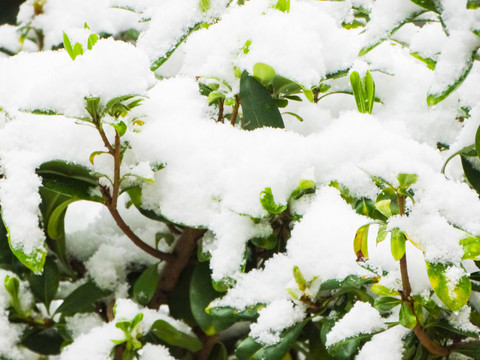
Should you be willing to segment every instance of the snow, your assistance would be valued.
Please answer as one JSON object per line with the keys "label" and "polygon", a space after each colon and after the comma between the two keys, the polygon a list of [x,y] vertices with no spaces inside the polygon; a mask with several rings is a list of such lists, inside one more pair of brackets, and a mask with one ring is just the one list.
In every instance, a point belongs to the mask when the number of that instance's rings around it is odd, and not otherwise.
{"label": "snow", "polygon": [[258,342],[265,345],[272,345],[277,343],[281,340],[280,335],[283,330],[297,323],[302,321],[305,315],[303,310],[299,305],[295,306],[291,301],[285,300],[273,301],[269,306],[268,306],[259,311],[259,317],[256,322],[250,326],[251,330],[249,335],[252,337]]}
{"label": "snow", "polygon": [[[342,280],[349,275],[373,276],[359,265],[351,246],[357,229],[372,220],[357,214],[329,184],[333,179],[346,186],[353,196],[375,198],[379,190],[366,173],[382,177],[395,185],[397,173],[417,173],[418,181],[412,186],[415,202],[407,201],[408,216],[395,216],[388,220],[388,230],[398,227],[412,240],[405,245],[413,296],[432,292],[424,261],[454,264],[446,272],[451,290],[462,276],[476,270],[473,266],[461,268],[463,251],[458,242],[469,234],[480,235],[480,203],[477,193],[463,182],[463,171],[457,158],[448,165],[445,176],[439,172],[447,157],[473,142],[480,119],[479,65],[475,62],[465,82],[444,101],[430,108],[426,102],[427,93],[440,94],[464,73],[480,39],[471,32],[479,22],[479,12],[466,10],[465,0],[443,0],[441,15],[446,28],[437,22],[407,24],[398,31],[392,41],[385,41],[363,57],[357,57],[360,49],[377,44],[408,17],[424,10],[408,0],[355,0],[340,2],[292,0],[290,13],[278,11],[271,0],[248,1],[242,6],[223,0],[211,0],[211,8],[202,14],[197,1],[48,0],[42,14],[34,15],[31,0],[22,5],[17,26],[0,25],[0,47],[19,54],[0,58],[0,202],[13,247],[29,255],[46,249],[44,231],[39,228],[40,180],[34,170],[45,161],[59,159],[79,164],[95,172],[112,176],[112,158],[108,155],[97,156],[93,165],[88,161],[91,153],[105,149],[97,131],[78,119],[86,116],[85,97],[100,96],[102,106],[114,97],[139,93],[145,100],[123,120],[129,128],[123,139],[129,146],[124,155],[121,171],[152,179],[142,183],[132,176],[123,185],[142,184],[142,207],[182,225],[209,229],[202,248],[211,255],[212,278],[217,281],[229,278],[236,284],[211,305],[240,308],[263,303],[258,320],[250,326],[250,336],[268,346],[280,341],[282,331],[303,320],[307,314],[304,304],[290,296],[288,289],[298,289],[291,270],[297,265],[307,281]],[[146,332],[156,319],[164,319],[188,334],[193,334],[187,325],[171,318],[166,310],[146,310],[129,300],[128,273],[158,261],[135,247],[119,230],[104,206],[80,201],[69,206],[66,221],[67,254],[85,263],[86,277],[117,297],[116,321],[104,325],[96,315],[77,315],[67,319],[67,327],[76,341],[63,350],[60,359],[108,359],[114,340],[124,336],[114,322],[144,314],[139,331]],[[358,113],[353,96],[335,93],[315,103],[291,101],[282,111],[299,114],[305,121],[283,113],[286,129],[265,128],[248,131],[212,120],[217,112],[198,91],[199,77],[207,82],[215,78],[227,81],[234,96],[240,88],[233,67],[250,72],[258,61],[270,65],[280,74],[309,88],[323,82],[334,91],[350,91],[349,77],[326,80],[327,75],[342,70],[372,73],[378,98],[371,115]],[[304,216],[293,224],[285,252],[270,257],[262,268],[243,273],[248,240],[272,233],[268,214],[260,203],[260,192],[270,186],[276,203],[286,204],[301,180],[313,180],[317,193],[289,203],[291,211]],[[401,325],[386,330],[385,320],[370,304],[357,301],[349,313],[336,323],[326,340],[329,346],[347,337],[383,330],[363,346],[356,359],[382,358],[401,359],[406,331]],[[377,225],[370,226],[369,265],[387,273],[378,283],[392,289],[402,289],[398,263],[392,259],[389,240],[375,244]],[[134,232],[151,246],[155,246],[155,234],[169,230],[163,223],[144,218],[133,206],[126,210],[127,194],[119,199],[120,212]],[[21,359],[30,355],[16,347],[23,328],[9,325],[6,311],[0,313],[0,349],[12,349],[9,357]],[[141,34],[136,44],[105,38],[88,51],[86,41],[91,32],[118,35],[133,28]],[[353,20],[352,5],[371,10],[371,20],[365,28],[345,30],[340,24]],[[209,24],[193,32],[155,74],[149,69],[153,61],[165,55],[197,23]],[[65,50],[50,50],[62,43],[63,31],[86,51],[73,62]],[[44,33],[44,49],[38,53],[33,32],[21,47],[18,29],[28,24]],[[467,321],[471,310],[467,305],[447,319],[460,330],[479,331]],[[140,352],[140,359],[172,359],[165,347],[148,344]],[[433,71],[409,54],[415,52],[438,61]],[[33,299],[22,282],[22,298],[27,308]],[[37,109],[54,111],[63,115],[49,116],[28,113]],[[468,107],[471,117],[459,122],[460,106]],[[0,288],[0,308],[7,307],[9,296]],[[438,142],[451,146],[446,152],[437,151]],[[160,251],[173,251],[164,241],[159,243]],[[152,164],[166,164],[162,171],[152,171]],[[62,285],[62,297],[75,287]],[[106,126],[107,137],[112,141],[114,130]],[[132,124],[138,116],[145,125]],[[432,15],[423,14],[422,19],[436,19]]]}
{"label": "snow", "polygon": [[383,319],[380,315],[377,310],[372,307],[369,303],[357,301],[352,308],[343,318],[336,322],[334,326],[327,336],[325,345],[328,347],[344,339],[361,334],[368,334],[386,329],[386,326]]}

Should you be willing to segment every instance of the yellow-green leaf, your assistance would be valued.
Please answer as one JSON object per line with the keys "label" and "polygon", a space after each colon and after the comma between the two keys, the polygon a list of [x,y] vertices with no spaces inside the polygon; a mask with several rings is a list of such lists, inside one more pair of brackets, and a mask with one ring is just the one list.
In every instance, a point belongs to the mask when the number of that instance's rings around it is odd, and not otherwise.
{"label": "yellow-green leaf", "polygon": [[354,251],[358,259],[359,258],[364,258],[368,259],[368,232],[370,224],[367,224],[362,226],[357,230],[354,241]]}
{"label": "yellow-green leaf", "polygon": [[377,209],[379,211],[385,216],[388,218],[392,216],[392,213],[390,208],[391,200],[389,199],[383,199],[385,200],[381,200],[376,203],[375,206]]}
{"label": "yellow-green leaf", "polygon": [[391,232],[391,251],[393,258],[397,261],[401,259],[404,256],[405,252],[405,246],[406,238],[403,232],[401,232],[399,228],[394,228]]}
{"label": "yellow-green leaf", "polygon": [[401,306],[399,314],[399,320],[400,324],[409,329],[413,329],[417,323],[417,320],[415,315],[409,305],[405,302],[401,304]]}
{"label": "yellow-green leaf", "polygon": [[452,311],[458,311],[468,302],[471,292],[471,284],[468,276],[464,269],[458,265],[439,263],[431,263],[426,260],[426,264],[428,276],[433,289],[441,301]]}
{"label": "yellow-green leaf", "polygon": [[380,283],[376,283],[372,285],[371,290],[374,293],[383,296],[392,296],[399,295],[399,292],[395,290],[391,289],[379,284]]}

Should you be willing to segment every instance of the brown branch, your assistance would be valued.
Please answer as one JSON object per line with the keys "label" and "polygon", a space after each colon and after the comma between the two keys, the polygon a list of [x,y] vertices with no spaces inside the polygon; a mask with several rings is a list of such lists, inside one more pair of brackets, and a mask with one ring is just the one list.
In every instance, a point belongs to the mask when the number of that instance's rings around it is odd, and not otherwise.
{"label": "brown branch", "polygon": [[104,186],[100,186],[100,189],[105,200],[105,204],[107,207],[117,225],[128,238],[138,247],[144,251],[152,256],[161,260],[170,262],[174,260],[174,256],[171,254],[165,253],[158,250],[144,242],[138,237],[124,221],[119,213],[117,208],[112,206],[111,197],[108,188]]}
{"label": "brown branch", "polygon": [[173,252],[174,261],[167,262],[161,274],[161,277],[155,294],[149,305],[150,308],[158,308],[163,303],[165,303],[166,297],[173,291],[182,272],[188,264],[197,244],[197,242],[204,234],[207,230],[186,227],[178,239]]}
{"label": "brown branch", "polygon": [[219,111],[218,115],[217,122],[224,122],[223,113],[224,115],[224,103],[223,99],[220,99],[219,101],[218,108],[219,106]]}
{"label": "brown branch", "polygon": [[213,349],[219,338],[219,334],[214,334],[216,335],[208,336],[203,336],[202,340],[204,345],[202,350],[201,350],[194,355],[194,359],[197,360],[208,360],[209,357]]}
{"label": "brown branch", "polygon": [[[411,296],[411,285],[409,279],[407,263],[406,252],[400,260],[400,267],[402,282],[402,289],[401,295],[403,300],[415,315],[417,319],[417,323],[413,329],[413,333],[414,332],[417,338],[424,347],[432,354],[444,357],[449,355],[450,349],[441,346],[432,341],[432,340],[426,333],[420,324],[419,320],[415,313],[414,309],[414,305]],[[401,216],[405,215],[405,197],[401,195],[397,197],[399,208],[399,212]]]}
{"label": "brown branch", "polygon": [[101,124],[97,124],[97,129],[101,137],[105,147],[107,148],[109,153],[113,156],[115,155],[115,151],[111,144],[110,143],[105,133]]}
{"label": "brown branch", "polygon": [[230,122],[232,126],[234,126],[236,121],[237,115],[238,117],[238,112],[240,104],[240,99],[238,95],[236,95],[235,98],[235,102],[231,115]]}
{"label": "brown branch", "polygon": [[115,144],[113,158],[114,156],[114,168],[113,187],[111,200],[110,207],[117,209],[117,203],[119,194],[120,184],[120,175],[121,155],[121,151],[120,138],[119,134],[115,131]]}

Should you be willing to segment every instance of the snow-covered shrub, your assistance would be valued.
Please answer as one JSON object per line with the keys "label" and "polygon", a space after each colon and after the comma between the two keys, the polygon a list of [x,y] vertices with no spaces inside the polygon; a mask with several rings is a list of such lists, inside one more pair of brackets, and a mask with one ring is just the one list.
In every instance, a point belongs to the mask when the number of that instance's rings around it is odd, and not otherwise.
{"label": "snow-covered shrub", "polygon": [[0,280],[0,358],[11,360],[40,359],[241,359],[479,359],[480,347],[480,111],[479,68],[480,4],[479,0],[179,0],[27,0],[19,9],[16,25],[0,25]]}

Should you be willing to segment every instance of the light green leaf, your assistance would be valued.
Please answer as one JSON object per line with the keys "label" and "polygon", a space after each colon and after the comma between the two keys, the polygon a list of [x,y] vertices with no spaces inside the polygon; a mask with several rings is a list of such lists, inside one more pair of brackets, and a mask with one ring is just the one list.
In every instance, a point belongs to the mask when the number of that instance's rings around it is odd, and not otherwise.
{"label": "light green leaf", "polygon": [[376,283],[372,285],[371,290],[374,293],[383,296],[388,296],[399,295],[399,292],[391,289],[379,284],[380,283]]}
{"label": "light green leaf", "polygon": [[275,8],[283,12],[287,12],[287,14],[290,10],[290,0],[278,0],[275,6]]}
{"label": "light green leaf", "polygon": [[468,302],[471,292],[471,283],[468,276],[463,268],[453,264],[433,263],[426,261],[426,264],[428,276],[433,289],[442,302],[452,311],[458,311]]}
{"label": "light green leaf", "polygon": [[464,254],[462,258],[464,260],[468,259],[473,260],[478,260],[478,256],[480,255],[480,238],[478,237],[473,236],[469,236],[459,241],[461,242],[458,243],[463,247]]}
{"label": "light green leaf", "polygon": [[298,115],[298,114],[291,112],[284,112],[281,114],[287,114],[295,117],[298,121],[303,122],[303,118]]}
{"label": "light green leaf", "polygon": [[366,224],[366,225],[361,226],[357,231],[355,235],[354,242],[354,253],[356,254],[357,258],[363,258],[368,259],[368,232],[370,224]]}
{"label": "light green leaf", "polygon": [[262,63],[256,63],[253,67],[253,77],[258,81],[264,85],[268,85],[271,84],[275,76],[275,70],[270,66],[266,64]]}
{"label": "light green leaf", "polygon": [[418,177],[419,176],[415,174],[411,174],[401,173],[397,175],[397,179],[399,183],[400,188],[407,190],[405,189],[407,189],[417,181]]}
{"label": "light green leaf", "polygon": [[386,237],[389,232],[386,228],[387,228],[386,224],[381,224],[383,225],[380,225],[377,236],[376,241],[377,244],[385,240]]}
{"label": "light green leaf", "polygon": [[265,190],[260,193],[260,202],[262,206],[268,213],[273,214],[279,214],[286,210],[287,209],[287,205],[277,204],[274,199],[271,188],[267,187]]}
{"label": "light green leaf", "polygon": [[476,9],[480,8],[480,0],[467,0],[467,6],[466,4],[467,9]]}
{"label": "light green leaf", "polygon": [[379,200],[375,205],[376,209],[382,213],[382,214],[388,218],[392,216],[392,213],[390,208],[391,200],[389,199]]}
{"label": "light green leaf", "polygon": [[370,115],[372,112],[375,99],[375,84],[371,75],[369,71],[367,69],[366,75],[364,79],[364,85],[366,90],[366,94],[367,110]]}
{"label": "light green leaf", "polygon": [[293,272],[294,278],[301,292],[306,290],[306,281],[298,266],[295,265],[293,269]]}
{"label": "light green leaf", "polygon": [[95,45],[99,38],[97,34],[91,34],[88,39],[88,45],[87,43],[88,50],[92,50],[93,46]]}
{"label": "light green leaf", "polygon": [[210,0],[199,0],[199,7],[202,12],[205,12],[209,10],[211,6]]}
{"label": "light green leaf", "polygon": [[405,252],[405,246],[406,238],[404,233],[398,228],[393,228],[391,232],[391,251],[393,258],[397,261],[398,261],[404,256]]}
{"label": "light green leaf", "polygon": [[285,128],[285,127],[280,113],[272,97],[265,87],[256,80],[245,71],[242,74],[240,81],[240,91],[241,103],[244,119],[244,124],[243,128],[247,130],[252,130],[263,127]]}
{"label": "light green leaf", "polygon": [[399,314],[399,320],[400,324],[409,329],[413,329],[416,325],[417,324],[417,320],[415,315],[409,305],[405,302],[401,304],[401,306]]}
{"label": "light green leaf", "polygon": [[73,47],[73,53],[75,58],[80,55],[83,55],[83,46],[79,43],[75,43]]}
{"label": "light green leaf", "polygon": [[350,82],[356,103],[359,112],[362,113],[366,113],[368,110],[366,106],[365,89],[364,91],[363,86],[359,73],[355,71],[351,73],[350,78]]}
{"label": "light green leaf", "polygon": [[67,34],[64,31],[63,35],[63,39],[64,47],[67,52],[73,61],[74,59],[75,61],[75,55],[69,38]]}

